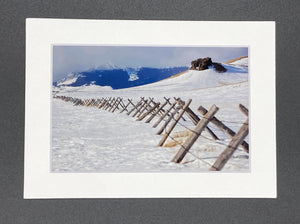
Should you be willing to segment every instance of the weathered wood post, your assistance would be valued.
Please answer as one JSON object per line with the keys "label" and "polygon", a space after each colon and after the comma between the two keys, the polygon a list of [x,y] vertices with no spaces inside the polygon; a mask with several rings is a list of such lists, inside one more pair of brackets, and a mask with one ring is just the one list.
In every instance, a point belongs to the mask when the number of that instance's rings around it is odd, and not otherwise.
{"label": "weathered wood post", "polygon": [[137,109],[137,107],[141,105],[144,99],[144,98],[143,96],[139,102],[137,102],[137,104],[126,114],[129,115],[136,109]]}
{"label": "weathered wood post", "polygon": [[[195,125],[197,125],[200,120],[200,118],[194,113],[192,109],[191,110],[189,106],[188,108],[186,108],[185,114],[187,114],[187,115],[194,124]],[[206,127],[206,129],[213,138],[215,140],[219,140],[219,139],[213,131],[208,127]],[[174,99],[178,101],[182,104],[185,102],[180,99],[180,98]]]}
{"label": "weathered wood post", "polygon": [[111,102],[110,107],[108,111],[110,112],[113,108],[117,101],[118,97],[117,98],[113,98],[112,103]]}
{"label": "weathered wood post", "polygon": [[76,99],[74,102],[74,106],[77,106],[80,100],[81,99]]}
{"label": "weathered wood post", "polygon": [[107,101],[105,105],[104,110],[107,110],[109,108],[111,100],[112,100],[112,97],[110,97]]}
{"label": "weathered wood post", "polygon": [[103,99],[102,103],[100,104],[98,108],[100,109],[104,107],[106,105],[107,101],[107,99]]}
{"label": "weathered wood post", "polygon": [[218,171],[222,170],[222,169],[233,154],[234,152],[248,134],[249,133],[248,120],[249,119],[247,119],[235,136],[234,136],[229,144],[225,150],[220,154],[218,158],[210,169],[210,171]]}
{"label": "weathered wood post", "polygon": [[160,106],[148,119],[147,119],[145,123],[150,123],[155,116],[160,112],[167,103],[167,101],[166,101],[161,105]]}
{"label": "weathered wood post", "polygon": [[241,104],[239,104],[239,108],[242,112],[243,113],[247,116],[248,116],[248,112],[249,113],[247,108]]}
{"label": "weathered wood post", "polygon": [[87,106],[93,106],[94,102],[95,104],[95,99],[91,99]]}
{"label": "weathered wood post", "polygon": [[143,120],[144,118],[157,108],[160,104],[159,102],[157,103],[155,103],[153,107],[152,107],[146,112],[137,119],[139,121]]}
{"label": "weathered wood post", "polygon": [[99,99],[95,99],[94,103],[91,105],[95,107],[98,106],[101,100]]}
{"label": "weathered wood post", "polygon": [[108,111],[111,111],[113,113],[115,109],[119,103],[119,97],[117,97],[115,101],[112,105],[110,110]]}
{"label": "weathered wood post", "polygon": [[159,146],[163,146],[164,143],[167,139],[169,135],[175,127],[178,122],[182,117],[182,116],[185,112],[186,109],[190,104],[192,100],[190,99],[189,99],[182,108],[181,110],[174,121],[166,132],[165,134],[162,138],[158,145]]}
{"label": "weathered wood post", "polygon": [[76,106],[80,106],[83,105],[83,100],[81,98],[76,105]]}
{"label": "weathered wood post", "polygon": [[101,98],[99,101],[98,105],[96,105],[97,109],[98,107],[99,109],[105,100],[104,98]]}
{"label": "weathered wood post", "polygon": [[170,112],[175,106],[177,103],[178,102],[175,102],[171,105],[170,106],[167,110],[166,112],[165,110],[165,112],[157,121],[153,126],[153,128],[156,128],[160,123]]}
{"label": "weathered wood post", "polygon": [[[198,123],[201,119],[189,108],[187,108],[186,112],[187,116],[191,119],[194,124],[197,125]],[[212,137],[215,140],[219,140],[219,139],[215,133],[207,126],[205,127],[207,128],[205,128]]]}
{"label": "weathered wood post", "polygon": [[118,109],[121,101],[121,99],[122,98],[118,97],[113,107],[112,112],[113,114],[115,110]]}
{"label": "weathered wood post", "polygon": [[123,101],[123,98],[121,98],[120,103],[121,108],[122,106],[122,111],[125,107],[125,105]]}
{"label": "weathered wood post", "polygon": [[[231,129],[225,125],[225,124],[215,117],[214,116],[211,120],[211,123],[218,127],[221,131],[229,137],[232,138],[236,133]],[[249,153],[249,146],[247,142],[245,141],[244,140],[241,144],[242,148],[248,153]],[[199,112],[204,115],[208,112],[207,111],[204,107],[200,106],[198,109]]]}
{"label": "weathered wood post", "polygon": [[168,119],[166,120],[164,124],[156,134],[159,135],[165,130],[169,123],[174,117],[181,108],[179,105],[178,108],[177,106],[171,114],[170,113]]}
{"label": "weathered wood post", "polygon": [[188,152],[194,143],[198,138],[209,122],[210,120],[218,110],[219,108],[214,105],[210,108],[210,110],[205,115],[199,122],[196,126],[194,130],[188,138],[183,144],[180,149],[172,160],[172,162],[179,163],[180,163],[185,156]]}
{"label": "weathered wood post", "polygon": [[154,98],[148,98],[150,99],[148,103],[143,106],[143,107],[140,111],[137,116],[139,118],[146,109],[147,111],[147,109],[151,103],[152,103]]}
{"label": "weathered wood post", "polygon": [[115,101],[115,97],[113,98],[109,101],[105,110],[109,110],[114,102]]}
{"label": "weathered wood post", "polygon": [[128,111],[127,108],[131,103],[134,107],[135,106],[130,99],[127,99],[128,101],[127,105],[126,105],[120,113],[123,113],[124,111]]}
{"label": "weathered wood post", "polygon": [[124,98],[121,98],[120,105],[122,107],[122,111],[125,107],[125,105],[123,99]]}
{"label": "weathered wood post", "polygon": [[147,105],[148,100],[143,100],[142,104],[140,105],[132,116],[133,117],[135,117],[140,111],[144,106],[146,103]]}
{"label": "weathered wood post", "polygon": [[[179,98],[173,97],[175,101],[177,101],[179,104],[182,103],[184,104],[186,102],[183,101],[178,97]],[[187,120],[182,116],[182,120],[185,121]]]}

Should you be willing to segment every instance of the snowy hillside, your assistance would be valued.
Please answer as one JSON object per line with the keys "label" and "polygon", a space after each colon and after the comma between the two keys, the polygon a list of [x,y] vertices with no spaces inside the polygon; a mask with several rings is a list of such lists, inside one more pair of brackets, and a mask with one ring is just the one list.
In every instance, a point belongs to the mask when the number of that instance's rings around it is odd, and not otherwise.
{"label": "snowy hillside", "polygon": [[[217,143],[209,140],[209,135],[204,131],[204,138],[199,138],[191,150],[192,153],[203,160],[199,160],[194,156],[188,155],[181,165],[170,162],[180,147],[157,147],[161,136],[155,134],[157,130],[152,128],[152,124],[137,121],[133,118],[124,114],[112,113],[92,107],[74,107],[72,103],[67,103],[58,99],[53,99],[52,106],[52,171],[59,172],[157,172],[182,172],[191,171],[195,172],[208,171],[209,164],[213,163],[231,140],[210,123],[209,126],[221,140]],[[110,86],[99,86],[93,85],[76,87],[68,86],[55,87],[56,95],[69,96],[85,99],[108,97],[120,97],[132,99],[136,102],[141,97],[152,97],[161,103],[164,97],[179,97],[184,100],[193,99],[190,108],[200,116],[197,110],[200,105],[208,109],[214,104],[220,108],[215,116],[236,132],[247,118],[237,108],[240,103],[249,108],[248,67],[245,67],[247,60],[228,65],[224,64],[228,72],[219,73],[211,69],[202,71],[190,70],[180,75],[149,84],[130,88],[113,90]],[[223,169],[227,171],[249,171],[249,155],[239,148]],[[187,121],[186,125],[191,128],[195,127],[192,123]],[[178,133],[184,130],[179,128],[174,133]]]}
{"label": "snowy hillside", "polygon": [[239,66],[248,67],[248,58],[243,58],[234,62],[230,63],[231,65],[235,65]]}

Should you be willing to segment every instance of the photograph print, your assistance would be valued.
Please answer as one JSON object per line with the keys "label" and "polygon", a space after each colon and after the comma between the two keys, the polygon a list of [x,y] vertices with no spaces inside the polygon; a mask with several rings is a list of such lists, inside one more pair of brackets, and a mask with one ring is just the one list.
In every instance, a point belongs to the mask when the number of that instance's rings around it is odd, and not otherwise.
{"label": "photograph print", "polygon": [[173,172],[250,172],[249,118],[248,120],[249,100],[248,46],[124,46],[74,45],[52,45],[52,76],[50,172],[59,173],[72,173],[89,172],[106,173]]}

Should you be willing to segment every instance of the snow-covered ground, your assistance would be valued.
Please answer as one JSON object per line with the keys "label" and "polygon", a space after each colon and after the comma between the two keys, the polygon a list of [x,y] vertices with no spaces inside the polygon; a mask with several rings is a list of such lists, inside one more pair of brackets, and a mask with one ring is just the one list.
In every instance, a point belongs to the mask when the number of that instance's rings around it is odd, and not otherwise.
{"label": "snow-covered ground", "polygon": [[[155,119],[149,124],[139,121],[125,114],[113,113],[93,107],[75,106],[71,103],[65,102],[59,99],[53,99],[52,106],[52,171],[57,172],[207,172],[209,168],[215,161],[219,155],[226,147],[231,140],[212,124],[208,125],[220,139],[220,141],[212,141],[210,136],[205,130],[193,146],[181,164],[171,163],[172,159],[180,147],[179,145],[172,147],[158,147],[157,145],[162,136],[156,134],[160,126],[152,129]],[[249,108],[248,67],[236,65],[224,65],[229,72],[223,73],[218,73],[211,69],[203,71],[188,71],[182,75],[155,83],[126,89],[113,90],[109,87],[92,86],[54,88],[54,91],[59,91],[56,95],[70,96],[85,99],[108,97],[121,97],[125,100],[129,98],[136,102],[141,97],[153,97],[158,102],[163,102],[163,97],[179,97],[184,100],[192,99],[191,109],[200,116],[197,108],[201,105],[208,109],[214,104],[220,108],[215,116],[222,121],[233,130],[237,132],[246,118],[237,107],[240,103]],[[223,171],[250,171],[249,155],[240,147],[225,166]],[[188,131],[183,126],[193,129],[194,125],[186,118],[187,122],[181,121],[172,132],[174,137]],[[175,139],[180,142],[185,141],[185,137],[179,137]],[[168,139],[166,145],[172,144],[172,139]]]}

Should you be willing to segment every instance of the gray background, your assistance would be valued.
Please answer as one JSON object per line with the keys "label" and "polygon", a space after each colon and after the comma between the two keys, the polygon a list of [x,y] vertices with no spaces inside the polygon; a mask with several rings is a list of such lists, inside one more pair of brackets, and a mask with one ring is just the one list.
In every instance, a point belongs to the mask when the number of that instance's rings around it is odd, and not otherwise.
{"label": "gray background", "polygon": [[[122,1],[100,0],[66,0],[62,1],[54,0],[45,1],[39,0],[0,0],[0,94],[1,98],[0,127],[0,223],[100,223],[204,223],[300,223],[299,207],[300,169],[299,156],[300,144],[298,135],[300,122],[299,109],[299,54],[299,21],[300,1],[283,1],[215,0],[211,1],[173,0],[126,0]],[[76,18],[99,19],[201,20],[216,21],[276,21],[277,83],[277,147],[278,179],[278,199],[112,199],[72,200],[23,200],[24,114],[25,100],[25,19],[30,17],[43,18]]]}

